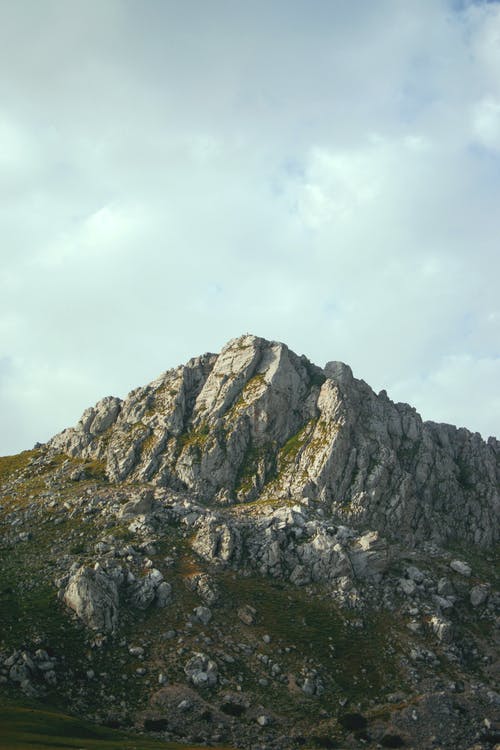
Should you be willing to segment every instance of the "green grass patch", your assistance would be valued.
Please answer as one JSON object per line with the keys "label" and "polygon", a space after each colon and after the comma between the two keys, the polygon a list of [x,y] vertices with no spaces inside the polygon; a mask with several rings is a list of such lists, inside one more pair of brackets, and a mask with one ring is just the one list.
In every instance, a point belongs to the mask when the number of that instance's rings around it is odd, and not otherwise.
{"label": "green grass patch", "polygon": [[299,452],[306,444],[310,438],[318,421],[317,419],[311,419],[293,435],[286,442],[281,449],[278,459],[278,469],[279,473],[289,468],[293,465]]}
{"label": "green grass patch", "polygon": [[196,746],[146,738],[142,735],[133,734],[94,725],[88,722],[56,711],[1,702],[0,707],[0,749],[5,750],[32,750],[36,747],[40,750],[60,750],[64,748],[74,748],[80,750],[160,750],[193,750]]}
{"label": "green grass patch", "polygon": [[202,422],[197,428],[181,434],[178,438],[178,443],[182,451],[187,447],[193,447],[195,446],[201,449],[204,447],[210,434],[210,428],[207,422]]}
{"label": "green grass patch", "polygon": [[0,457],[0,484],[11,478],[14,473],[23,471],[30,464],[32,460],[40,455],[40,451],[36,450],[27,450],[15,455]]}
{"label": "green grass patch", "polygon": [[238,469],[235,485],[235,492],[241,498],[250,495],[249,500],[253,499],[250,493],[255,496],[256,492],[252,493],[257,480],[257,490],[262,489],[258,484],[263,485],[265,481],[275,477],[276,472],[273,446],[269,443],[258,445],[254,442],[250,440],[242,461]]}
{"label": "green grass patch", "polygon": [[251,404],[262,391],[266,383],[263,373],[258,373],[247,381],[247,382],[242,389],[239,396],[224,416],[225,422],[229,425],[235,417],[247,406]]}
{"label": "green grass patch", "polygon": [[85,470],[87,478],[90,480],[100,481],[106,481],[107,478],[106,473],[106,465],[104,461],[96,460],[92,460],[92,461],[84,463],[83,468]]}
{"label": "green grass patch", "polygon": [[291,649],[289,654],[280,654],[279,659],[294,672],[305,659],[312,659],[315,664],[322,666],[326,689],[321,704],[337,712],[339,696],[346,697],[354,703],[366,701],[383,693],[385,689],[401,682],[391,648],[397,628],[392,615],[378,612],[363,613],[363,627],[358,627],[360,615],[339,608],[319,590],[313,593],[264,578],[254,576],[246,578],[227,572],[218,580],[225,593],[223,599],[232,602],[233,608],[250,603],[257,609],[257,622],[251,631],[259,636],[268,633],[272,639],[270,648],[274,653],[277,647]]}

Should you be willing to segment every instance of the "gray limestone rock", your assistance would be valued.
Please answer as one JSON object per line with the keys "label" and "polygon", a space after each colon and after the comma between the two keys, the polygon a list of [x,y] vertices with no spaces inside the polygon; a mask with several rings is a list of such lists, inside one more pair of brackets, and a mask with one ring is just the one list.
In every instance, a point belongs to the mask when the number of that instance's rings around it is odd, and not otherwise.
{"label": "gray limestone rock", "polygon": [[309,678],[306,678],[303,683],[301,688],[303,693],[307,696],[310,697],[314,695],[315,691],[315,685],[313,680]]}
{"label": "gray limestone rock", "polygon": [[447,642],[451,641],[452,637],[452,629],[451,622],[438,615],[434,615],[430,618],[429,625],[430,627],[440,641]]}
{"label": "gray limestone rock", "polygon": [[[500,443],[492,437],[485,443],[478,434],[444,424],[423,421],[411,406],[392,402],[384,391],[377,395],[342,362],[329,362],[323,370],[281,344],[246,334],[229,342],[219,354],[207,354],[167,372],[148,385],[131,392],[126,399],[106,398],[84,413],[77,427],[65,430],[48,442],[49,449],[81,458],[101,460],[111,481],[150,482],[157,486],[186,491],[203,500],[224,504],[254,500],[306,498],[320,505],[337,524],[378,531],[384,538],[399,540],[412,546],[424,542],[442,544],[455,539],[487,547],[499,539],[500,485]],[[200,526],[198,543],[203,553],[223,563],[235,560],[240,543],[228,530]],[[276,536],[261,565],[276,570],[283,564],[281,542]],[[186,518],[186,524],[197,525],[198,510]],[[140,512],[132,506],[122,512]]]}
{"label": "gray limestone rock", "polygon": [[[158,569],[153,569],[142,578],[135,581],[131,584],[128,590],[129,599],[132,606],[142,610],[146,609],[155,601],[158,591],[164,582],[162,573]],[[172,590],[162,587],[160,595],[160,606],[165,606]]]}
{"label": "gray limestone rock", "polygon": [[470,602],[473,607],[478,607],[484,604],[487,600],[489,595],[490,587],[484,584],[473,586],[470,592]]}
{"label": "gray limestone rock", "polygon": [[220,597],[220,593],[214,580],[207,573],[199,573],[186,577],[186,584],[188,588],[197,593],[205,604],[209,606],[216,604]]}
{"label": "gray limestone rock", "polygon": [[437,593],[441,596],[445,597],[452,596],[455,592],[453,586],[447,577],[442,577],[438,582],[437,589]]}
{"label": "gray limestone rock", "polygon": [[470,577],[471,573],[471,567],[465,562],[458,560],[453,560],[450,564],[450,568],[454,571],[465,577]]}
{"label": "gray limestone rock", "polygon": [[217,664],[204,653],[195,653],[188,661],[184,667],[184,672],[191,683],[196,687],[213,687],[217,684],[218,678],[218,671]]}
{"label": "gray limestone rock", "polygon": [[9,679],[14,682],[21,683],[25,680],[30,680],[32,673],[30,669],[27,664],[22,662],[18,662],[11,667],[9,671]]}
{"label": "gray limestone rock", "polygon": [[198,622],[204,625],[208,625],[212,618],[212,611],[207,607],[202,605],[197,607],[193,610],[193,614],[192,619],[196,622]]}
{"label": "gray limestone rock", "polygon": [[249,625],[253,625],[255,622],[257,613],[255,608],[249,605],[244,605],[239,607],[237,613],[239,618],[244,624]]}
{"label": "gray limestone rock", "polygon": [[417,588],[414,580],[410,579],[406,579],[402,578],[404,579],[400,579],[400,587],[404,594],[408,596],[413,596],[415,593]]}
{"label": "gray limestone rock", "polygon": [[166,581],[162,581],[156,588],[156,606],[160,608],[164,608],[171,602],[172,596],[172,588],[171,584],[167,583]]}
{"label": "gray limestone rock", "polygon": [[119,517],[124,520],[128,520],[133,518],[138,515],[145,515],[151,512],[153,501],[153,491],[147,489],[142,491],[135,497],[128,501],[120,508]]}
{"label": "gray limestone rock", "polygon": [[355,540],[348,553],[356,576],[362,578],[375,578],[379,579],[388,567],[389,561],[388,548],[387,541],[381,537],[377,531],[370,531]]}
{"label": "gray limestone rock", "polygon": [[117,583],[100,567],[92,568],[81,566],[70,578],[64,593],[64,601],[89,628],[102,632],[111,632],[116,629],[118,622],[118,615],[119,597]]}
{"label": "gray limestone rock", "polygon": [[406,569],[406,573],[409,579],[415,581],[415,583],[419,584],[423,582],[425,577],[423,573],[416,566],[410,566]]}
{"label": "gray limestone rock", "polygon": [[232,526],[227,523],[219,523],[213,516],[202,519],[198,525],[198,530],[192,544],[193,549],[201,556],[210,560],[226,563],[233,560],[237,560],[241,553],[241,541],[239,531],[236,527]]}

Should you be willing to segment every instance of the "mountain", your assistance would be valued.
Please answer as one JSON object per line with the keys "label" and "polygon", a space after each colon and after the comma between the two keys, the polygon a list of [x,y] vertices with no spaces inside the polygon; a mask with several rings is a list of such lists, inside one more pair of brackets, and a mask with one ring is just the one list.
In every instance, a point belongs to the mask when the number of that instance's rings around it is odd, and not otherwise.
{"label": "mountain", "polygon": [[265,499],[311,498],[338,522],[367,526],[408,542],[460,540],[485,546],[499,540],[498,515],[500,507],[500,442],[491,437],[486,444],[478,434],[447,425],[423,422],[414,409],[405,404],[394,404],[383,391],[377,396],[365,382],[355,379],[348,365],[331,361],[322,369],[290,351],[285,345],[248,335],[229,342],[219,355],[207,354],[167,373],[145,387],[134,390],[125,400],[106,398],[84,413],[78,425],[59,434],[48,443],[51,449],[77,457],[102,461],[110,481],[137,481],[187,492],[199,501],[227,504]]}
{"label": "mountain", "polygon": [[77,425],[19,456],[0,459],[0,597],[0,689],[23,700],[45,701],[87,720],[150,732],[164,739],[230,743],[239,748],[353,747],[492,748],[500,741],[498,678],[498,573],[500,442],[460,428],[423,421],[413,408],[376,393],[340,361],[320,368],[282,344],[249,335],[230,341],[219,354],[204,354],[131,392],[125,400],[109,396],[85,411]]}

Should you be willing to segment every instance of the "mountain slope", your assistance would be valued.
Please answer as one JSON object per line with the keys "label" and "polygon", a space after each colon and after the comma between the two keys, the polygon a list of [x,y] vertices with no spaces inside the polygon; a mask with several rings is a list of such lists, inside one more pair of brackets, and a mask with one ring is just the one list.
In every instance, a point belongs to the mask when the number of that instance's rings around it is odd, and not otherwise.
{"label": "mountain slope", "polygon": [[219,355],[207,354],[169,372],[122,400],[108,397],[84,413],[78,425],[27,452],[0,460],[0,700],[40,701],[99,724],[145,732],[163,739],[231,745],[242,749],[291,750],[319,748],[402,747],[424,750],[491,750],[500,742],[498,636],[500,596],[498,590],[498,442],[451,426],[423,423],[413,408],[376,394],[343,363],[329,363],[323,370],[277,343],[246,335],[229,343]]}

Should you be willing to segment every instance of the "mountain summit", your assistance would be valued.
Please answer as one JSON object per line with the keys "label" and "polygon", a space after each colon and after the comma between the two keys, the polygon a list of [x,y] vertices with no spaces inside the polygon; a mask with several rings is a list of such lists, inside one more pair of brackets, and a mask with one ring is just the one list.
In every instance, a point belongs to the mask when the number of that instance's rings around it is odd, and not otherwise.
{"label": "mountain summit", "polygon": [[206,354],[166,373],[148,385],[132,391],[124,401],[109,396],[85,411],[76,427],[65,430],[47,443],[51,449],[77,457],[102,461],[110,481],[144,482],[185,492],[204,502],[229,503],[304,497],[319,502],[336,521],[368,526],[413,543],[427,539],[437,542],[458,539],[485,546],[499,539],[498,514],[500,507],[500,443],[494,437],[485,442],[479,434],[444,424],[423,421],[413,407],[391,401],[383,390],[377,396],[365,382],[354,378],[349,365],[331,361],[322,369],[283,345],[247,334],[228,343],[219,355]]}

